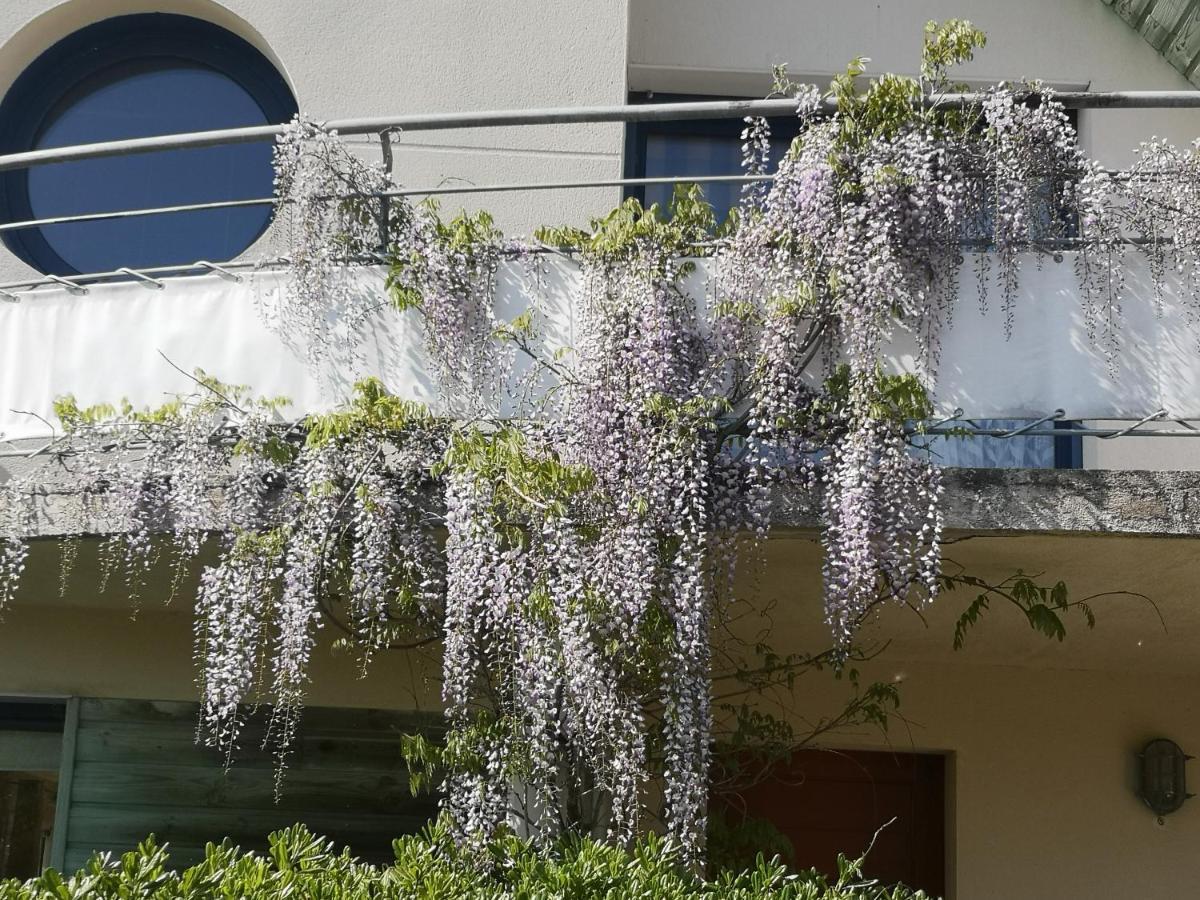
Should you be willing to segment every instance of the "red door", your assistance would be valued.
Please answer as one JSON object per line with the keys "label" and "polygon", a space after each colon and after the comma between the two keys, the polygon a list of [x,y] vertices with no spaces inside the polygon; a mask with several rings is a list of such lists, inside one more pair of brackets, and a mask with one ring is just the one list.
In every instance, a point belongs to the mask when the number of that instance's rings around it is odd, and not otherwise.
{"label": "red door", "polygon": [[[863,852],[882,828],[866,861],[865,874],[889,884],[899,882],[941,897],[945,891],[944,756],[932,754],[906,754],[885,752],[808,750],[798,752],[785,764],[776,766],[762,781],[741,791],[731,806],[740,807],[746,815],[770,822],[791,842],[797,868],[814,868],[834,876],[839,851],[852,858]],[[736,820],[737,813],[732,807],[726,815]]]}

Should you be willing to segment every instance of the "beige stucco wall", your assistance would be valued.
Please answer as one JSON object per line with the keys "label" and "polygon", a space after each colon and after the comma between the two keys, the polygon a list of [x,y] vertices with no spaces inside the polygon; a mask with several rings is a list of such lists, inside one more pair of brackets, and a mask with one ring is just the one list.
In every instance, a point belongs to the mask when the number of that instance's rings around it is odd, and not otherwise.
{"label": "beige stucco wall", "polygon": [[[1200,805],[1191,802],[1161,825],[1135,795],[1135,752],[1151,737],[1168,736],[1189,751],[1200,745],[1200,678],[1193,676],[1145,675],[996,666],[951,666],[904,664],[900,711],[907,722],[894,722],[885,741],[876,732],[840,736],[827,742],[835,748],[944,752],[948,754],[947,887],[950,896],[970,900],[1054,900],[1127,897],[1154,900],[1191,896],[1200,874],[1200,862],[1194,849],[1200,837]],[[813,680],[806,684],[802,711],[835,710],[837,696],[833,682]],[[896,666],[864,667],[865,677],[894,676]]]}
{"label": "beige stucco wall", "polygon": [[[883,648],[876,658],[859,666],[863,680],[896,682],[901,695],[900,716],[884,736],[872,728],[829,738],[827,746],[948,753],[947,888],[960,900],[1063,900],[1067,898],[1134,897],[1144,900],[1192,896],[1200,875],[1195,846],[1200,837],[1200,804],[1190,803],[1160,826],[1135,795],[1135,752],[1152,737],[1167,736],[1192,753],[1200,744],[1200,613],[1193,599],[1200,563],[1194,541],[1139,538],[1025,536],[956,538],[946,548],[947,571],[963,570],[994,584],[1022,569],[1047,587],[1063,579],[1073,600],[1112,591],[1140,592],[1150,599],[1117,593],[1091,600],[1097,627],[1089,629],[1080,615],[1064,616],[1068,635],[1062,644],[1034,633],[1019,611],[996,597],[960,651],[953,650],[953,625],[977,592],[965,589],[944,595],[920,613],[894,605],[868,624],[860,634],[865,647]],[[795,533],[769,543],[761,587],[747,604],[770,610],[770,642],[778,652],[825,647],[819,576],[820,550],[815,537]],[[807,674],[795,696],[768,697],[769,707],[798,723],[833,714],[845,700],[845,687],[828,677]],[[753,632],[757,620],[751,614],[741,625]]]}
{"label": "beige stucco wall", "polygon": [[[1190,803],[1160,826],[1134,795],[1134,752],[1152,737],[1167,736],[1193,752],[1200,747],[1200,615],[1191,593],[1200,569],[1193,542],[1176,539],[1008,537],[968,540],[953,544],[949,554],[973,573],[996,581],[1022,567],[1049,583],[1064,578],[1076,598],[1106,590],[1132,589],[1151,595],[1168,628],[1144,599],[1116,596],[1094,600],[1098,627],[1090,632],[1079,618],[1068,618],[1068,638],[1062,645],[1031,633],[1020,613],[997,601],[960,652],[950,647],[954,621],[973,595],[948,594],[918,616],[895,607],[863,631],[865,642],[892,643],[875,660],[860,666],[864,680],[899,681],[901,711],[886,735],[867,728],[833,734],[823,743],[831,748],[892,748],[949,754],[948,883],[961,900],[1060,900],[1073,897],[1136,897],[1140,900],[1187,896],[1200,878],[1200,802]],[[166,611],[149,591],[134,618],[116,583],[106,596],[95,594],[94,548],[85,546],[67,598],[57,596],[57,557],[51,544],[38,545],[27,589],[0,623],[0,694],[43,693],[195,700],[187,591]],[[820,649],[829,640],[820,609],[819,550],[812,534],[791,534],[770,542],[760,580],[747,571],[746,609],[771,606],[771,642],[778,652]],[[436,706],[436,683],[419,661],[406,654],[384,654],[361,680],[356,659],[333,648],[328,628],[314,657],[312,704],[428,709]],[[846,683],[815,672],[804,677],[794,698],[772,698],[772,709],[798,722],[835,712],[848,696]]]}
{"label": "beige stucco wall", "polygon": [[[736,92],[766,89],[765,73],[776,63],[786,63],[799,79],[822,83],[855,56],[870,57],[868,72],[914,73],[919,63],[923,24],[930,19],[967,18],[987,32],[988,45],[960,74],[976,84],[1036,77],[1065,89],[1189,89],[1189,83],[1100,0],[893,0],[749,0],[734,4],[716,0],[630,0],[630,87],[635,90]],[[1200,111],[1124,111],[1083,112],[1080,135],[1092,152],[1109,165],[1126,164],[1136,143],[1155,135],[1186,145],[1200,134]]]}
{"label": "beige stucco wall", "polygon": [[[133,600],[121,564],[104,580],[99,540],[78,540],[64,587],[60,540],[38,540],[31,545],[28,565],[13,605],[0,614],[0,694],[47,694],[193,701],[198,698],[191,617],[201,566],[217,559],[212,547],[184,575],[172,600],[173,565],[164,555],[151,570]],[[318,631],[318,646],[314,652],[311,702],[315,705],[410,709],[440,709],[440,688],[430,680],[439,661],[424,653],[380,653],[373,658],[369,677],[364,678],[361,657],[337,644],[343,633],[326,623]]]}
{"label": "beige stucco wall", "polygon": [[[1133,753],[1151,737],[1167,735],[1192,752],[1200,745],[1200,681],[1198,677],[992,666],[927,666],[904,663],[901,711],[906,721],[895,721],[887,737],[894,750],[947,752],[951,755],[948,821],[948,887],[962,900],[1062,900],[1074,897],[1134,897],[1144,900],[1184,897],[1200,879],[1200,803],[1192,802],[1161,826],[1134,795]],[[27,692],[195,700],[190,662],[191,634],[188,616],[142,612],[135,622],[115,610],[12,610],[0,630],[0,694]],[[366,679],[358,680],[353,660],[318,651],[311,702],[320,705],[412,708],[403,660],[379,660]],[[806,678],[797,712],[834,711],[844,688],[826,675]],[[826,744],[836,748],[885,748],[890,745],[876,732],[832,736]],[[885,663],[864,669],[864,677],[895,677],[897,667]]]}
{"label": "beige stucco wall", "polygon": [[[0,695],[54,695],[197,701],[194,664],[192,618],[184,600],[174,610],[165,610],[149,603],[135,613],[131,608],[87,608],[64,606],[18,605],[6,612],[0,628]],[[320,706],[439,710],[439,687],[423,658],[415,654],[381,653],[374,659],[365,678],[359,656],[333,646],[338,635],[326,626],[313,657],[311,705]]]}
{"label": "beige stucco wall", "polygon": [[[835,748],[886,748],[949,753],[948,887],[961,900],[1064,900],[1068,898],[1128,897],[1149,900],[1185,897],[1200,878],[1200,802],[1192,801],[1161,826],[1134,795],[1133,753],[1151,737],[1169,736],[1191,752],[1200,746],[1200,677],[971,665],[956,666],[903,664],[901,720],[884,737],[872,731],[839,734],[825,742]],[[11,610],[0,630],[0,694],[24,692],[195,700],[190,662],[191,634],[188,616],[143,611],[133,623],[119,610]],[[379,660],[366,679],[358,680],[355,663],[324,648],[316,656],[312,704],[412,708],[403,659]],[[826,675],[806,677],[796,713],[833,712],[845,688]],[[894,678],[900,667],[885,662],[864,669],[864,677]]]}

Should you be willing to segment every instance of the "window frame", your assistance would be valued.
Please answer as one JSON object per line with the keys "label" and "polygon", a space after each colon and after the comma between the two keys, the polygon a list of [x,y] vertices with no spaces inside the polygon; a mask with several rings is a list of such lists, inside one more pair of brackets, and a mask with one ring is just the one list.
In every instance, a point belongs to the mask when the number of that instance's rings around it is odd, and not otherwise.
{"label": "window frame", "polygon": [[75,745],[79,711],[79,697],[0,695],[0,743],[17,734],[17,748],[8,748],[4,766],[5,772],[56,772],[56,795],[48,851],[48,865],[62,870],[75,758]]}
{"label": "window frame", "polygon": [[[165,13],[146,13],[113,17],[81,28],[50,46],[25,68],[0,101],[0,155],[31,151],[60,102],[86,82],[120,65],[144,61],[176,62],[211,69],[232,80],[250,95],[270,124],[289,122],[299,108],[285,79],[268,57],[245,39],[213,23],[189,16]],[[81,273],[57,253],[38,227],[3,233],[3,243],[15,256],[43,273],[69,276]],[[0,222],[35,220],[30,199],[27,168],[0,172]],[[269,215],[250,243],[262,236],[272,220]]]}
{"label": "window frame", "polygon": [[[747,125],[742,117],[722,119],[698,119],[627,123],[625,133],[624,170],[626,178],[646,178],[647,149],[650,136],[655,134],[701,137],[730,138],[740,143],[740,135]],[[648,91],[629,93],[628,104],[665,103],[746,100],[759,99],[740,95],[694,94],[664,93]],[[772,138],[783,138],[790,142],[799,132],[799,121],[792,118],[771,118],[770,122]],[[644,206],[646,195],[646,185],[630,185],[625,188],[624,198],[635,198]]]}

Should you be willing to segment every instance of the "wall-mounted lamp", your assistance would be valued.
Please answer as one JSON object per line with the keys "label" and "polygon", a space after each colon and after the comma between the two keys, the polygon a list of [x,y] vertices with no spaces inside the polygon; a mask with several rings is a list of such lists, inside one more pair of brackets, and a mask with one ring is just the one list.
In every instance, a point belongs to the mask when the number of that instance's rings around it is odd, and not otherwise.
{"label": "wall-mounted lamp", "polygon": [[1178,811],[1186,800],[1194,796],[1186,791],[1186,761],[1194,758],[1183,752],[1179,745],[1169,739],[1160,738],[1149,741],[1138,755],[1140,763],[1139,795],[1147,805],[1161,820],[1163,816]]}

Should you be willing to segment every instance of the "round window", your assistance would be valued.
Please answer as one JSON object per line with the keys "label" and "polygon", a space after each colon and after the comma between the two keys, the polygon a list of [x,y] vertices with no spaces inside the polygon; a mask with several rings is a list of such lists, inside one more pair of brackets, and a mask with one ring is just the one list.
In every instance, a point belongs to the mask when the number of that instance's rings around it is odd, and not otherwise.
{"label": "round window", "polygon": [[[267,58],[246,41],[208,22],[180,15],[148,14],[111,18],[76,32],[54,45],[25,70],[0,103],[0,154],[131,138],[286,122],[296,113],[296,103],[283,79]],[[0,173],[0,220],[15,221],[267,197],[273,192],[272,146],[268,141],[233,145],[154,152],[47,165]],[[267,228],[272,208],[261,205],[46,225],[4,233],[4,242],[15,254],[44,273],[62,275],[228,260],[245,250]]]}

